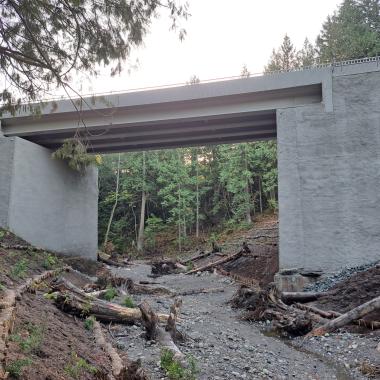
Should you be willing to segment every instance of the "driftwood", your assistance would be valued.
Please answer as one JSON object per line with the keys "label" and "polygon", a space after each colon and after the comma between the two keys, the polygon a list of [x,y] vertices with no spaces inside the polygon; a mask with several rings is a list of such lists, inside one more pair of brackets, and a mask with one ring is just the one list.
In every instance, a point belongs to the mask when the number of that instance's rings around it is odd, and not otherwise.
{"label": "driftwood", "polygon": [[208,270],[220,265],[224,264],[230,261],[235,260],[241,256],[243,255],[243,251],[241,249],[239,252],[232,254],[214,262],[205,265],[186,272],[186,276],[187,275]]}
{"label": "driftwood", "polygon": [[20,285],[16,290],[16,298],[19,299],[24,292],[29,291],[35,286],[39,284],[45,280],[49,278],[51,278],[57,275],[62,271],[69,271],[72,269],[68,266],[66,266],[61,269],[55,270],[50,270],[46,271],[41,274],[27,279],[24,284]]}
{"label": "driftwood", "polygon": [[163,348],[168,350],[172,352],[174,356],[174,359],[182,363],[185,357],[178,347],[175,343],[175,341],[177,334],[175,326],[176,320],[178,317],[179,311],[182,301],[176,301],[172,307],[168,320],[168,322],[165,329],[158,325],[158,318],[155,312],[153,311],[148,302],[144,301],[139,305],[142,316],[142,322],[146,330],[146,336],[148,340],[156,340],[160,343]]}
{"label": "driftwood", "polygon": [[0,243],[0,248],[2,248],[8,250],[19,250],[35,252],[46,252],[46,250],[44,249],[28,245],[12,244],[10,244]]}
{"label": "driftwood", "polygon": [[109,342],[107,342],[104,335],[100,324],[98,321],[94,321],[93,330],[96,342],[109,357],[111,360],[111,366],[112,364],[111,370],[114,377],[115,378],[119,377],[124,367],[122,360],[117,352]]}
{"label": "driftwood", "polygon": [[206,294],[215,293],[224,292],[225,289],[223,288],[203,288],[199,289],[195,289],[186,291],[178,292],[177,291],[176,295],[181,296],[185,296],[199,294]]}
{"label": "driftwood", "polygon": [[6,289],[2,294],[1,306],[0,315],[0,379],[6,379],[6,372],[3,366],[5,356],[6,346],[9,334],[12,332],[15,318],[15,313],[16,293],[14,290],[10,290]]}
{"label": "driftwood", "polygon": [[[326,319],[331,319],[336,318],[341,316],[343,314],[338,312],[329,310],[330,311],[325,311],[315,307],[315,306],[306,305],[302,304],[295,304],[294,306],[300,309],[312,312]],[[359,319],[357,320],[353,320],[352,323],[371,329],[380,329],[380,322],[378,321],[374,321]]]}
{"label": "driftwood", "polygon": [[[141,311],[137,308],[127,308],[120,305],[103,300],[90,296],[67,280],[60,278],[59,280],[52,284],[52,289],[56,291],[55,298],[55,303],[57,307],[66,312],[83,317],[91,315],[95,316],[100,321],[124,323],[132,323],[141,319]],[[162,314],[158,314],[159,321],[167,321],[169,315]]]}
{"label": "driftwood", "polygon": [[281,294],[281,298],[284,302],[288,303],[297,302],[309,302],[314,301],[321,297],[326,295],[328,293],[324,292],[282,292]]}
{"label": "driftwood", "polygon": [[214,252],[210,251],[206,252],[200,251],[202,252],[186,260],[182,261],[181,260],[181,264],[185,265],[185,266],[196,261],[200,260],[209,256]]}
{"label": "driftwood", "polygon": [[136,362],[130,362],[128,361],[124,364],[122,359],[116,350],[106,339],[100,324],[98,321],[94,321],[94,327],[93,331],[97,345],[101,347],[104,352],[108,355],[111,360],[111,367],[112,375],[108,375],[110,380],[128,380],[132,379],[137,380],[148,380],[149,378],[145,373],[141,367],[141,364]]}
{"label": "driftwood", "polygon": [[347,312],[328,322],[322,326],[315,329],[310,332],[307,336],[320,336],[325,334],[325,333],[333,331],[350,323],[355,320],[357,320],[374,311],[380,309],[380,296],[379,296]]}

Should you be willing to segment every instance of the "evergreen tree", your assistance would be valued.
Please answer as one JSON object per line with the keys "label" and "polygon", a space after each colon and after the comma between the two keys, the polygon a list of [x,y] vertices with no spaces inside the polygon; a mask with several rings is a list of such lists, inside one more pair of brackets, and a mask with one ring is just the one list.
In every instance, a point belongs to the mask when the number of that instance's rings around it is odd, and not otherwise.
{"label": "evergreen tree", "polygon": [[[28,100],[34,100],[56,86],[69,87],[70,73],[80,70],[95,75],[98,65],[112,65],[111,75],[120,71],[132,48],[141,44],[153,18],[157,16],[159,9],[168,9],[174,28],[179,17],[187,17],[187,8],[172,0],[157,1],[153,0],[120,1],[108,0],[60,0],[26,1],[7,0],[0,2],[1,21],[0,36],[0,67],[8,82],[8,87],[0,92],[0,99],[6,104],[0,110],[5,108],[14,112],[13,96],[19,96],[18,106],[22,96]],[[180,37],[184,37],[184,32],[180,30]]]}
{"label": "evergreen tree", "polygon": [[301,67],[306,67],[314,65],[316,62],[316,52],[315,48],[306,37],[302,48],[297,54],[297,58],[298,62]]}
{"label": "evergreen tree", "polygon": [[339,8],[333,15],[328,17],[322,28],[321,32],[317,40],[317,45],[320,61],[336,61],[380,55],[380,0],[345,0]]}
{"label": "evergreen tree", "polygon": [[281,70],[290,70],[299,67],[299,61],[297,56],[297,52],[290,39],[287,33],[284,37],[282,44],[277,50],[273,49],[272,55],[268,64],[265,68],[265,72],[269,72]]}

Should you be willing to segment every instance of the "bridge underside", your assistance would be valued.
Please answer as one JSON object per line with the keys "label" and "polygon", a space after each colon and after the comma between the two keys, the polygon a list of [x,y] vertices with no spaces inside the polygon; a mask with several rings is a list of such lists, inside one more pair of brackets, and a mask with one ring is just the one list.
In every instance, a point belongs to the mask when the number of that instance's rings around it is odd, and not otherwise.
{"label": "bridge underside", "polygon": [[[322,103],[322,83],[310,83],[292,87],[261,89],[257,90],[249,78],[226,83],[225,95],[215,96],[209,88],[202,85],[185,86],[181,89],[180,100],[173,96],[165,100],[155,91],[144,95],[139,104],[135,104],[134,98],[143,94],[127,94],[113,100],[118,107],[111,106],[105,109],[100,104],[89,107],[90,99],[84,100],[89,108],[80,112],[74,111],[70,108],[70,104],[60,105],[63,112],[49,112],[49,105],[42,108],[43,114],[35,118],[20,116],[13,118],[3,118],[2,123],[2,130],[5,136],[15,136],[20,137],[50,149],[55,149],[61,146],[64,140],[71,138],[79,132],[89,143],[89,152],[104,153],[158,149],[214,144],[243,142],[276,138],[276,109]],[[246,83],[251,84],[246,93],[238,93]]]}
{"label": "bridge underside", "polygon": [[[108,153],[124,151],[135,151],[172,148],[190,146],[197,146],[211,144],[233,143],[271,139],[276,138],[276,110],[268,110],[241,116],[226,115],[223,119],[217,118],[212,118],[193,120],[169,121],[147,125],[146,123],[129,126],[118,126],[110,128],[91,130],[90,134],[82,130],[89,144],[91,152],[102,153]],[[35,143],[51,149],[58,149],[65,140],[73,137],[73,132],[64,132],[51,135],[24,136],[24,138]]]}

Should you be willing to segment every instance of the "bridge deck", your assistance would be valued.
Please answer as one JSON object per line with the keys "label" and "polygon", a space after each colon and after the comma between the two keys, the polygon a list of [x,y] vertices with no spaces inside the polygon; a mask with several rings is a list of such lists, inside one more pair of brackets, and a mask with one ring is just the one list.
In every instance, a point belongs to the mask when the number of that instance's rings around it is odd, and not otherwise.
{"label": "bridge deck", "polygon": [[321,102],[327,112],[332,110],[332,76],[350,74],[357,72],[377,70],[378,61],[348,65],[342,67],[330,66],[285,73],[199,84],[98,96],[81,99],[50,101],[42,107],[40,116],[32,116],[26,111],[21,111],[15,116],[6,115],[2,118],[1,129],[4,136],[18,136],[52,149],[59,147],[65,139],[72,137],[78,129],[90,141],[91,152],[110,152],[155,149],[247,141],[276,138],[276,110]]}

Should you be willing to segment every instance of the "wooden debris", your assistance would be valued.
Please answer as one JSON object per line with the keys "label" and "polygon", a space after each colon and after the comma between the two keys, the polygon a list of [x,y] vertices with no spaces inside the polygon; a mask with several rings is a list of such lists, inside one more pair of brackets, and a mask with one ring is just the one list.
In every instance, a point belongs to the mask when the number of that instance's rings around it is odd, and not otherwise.
{"label": "wooden debris", "polygon": [[236,259],[243,255],[243,251],[241,249],[239,252],[232,254],[214,262],[205,265],[198,268],[196,268],[185,273],[187,275],[212,269],[215,267]]}
{"label": "wooden debris", "polygon": [[287,303],[298,302],[309,302],[314,301],[321,297],[326,295],[328,293],[324,292],[282,292],[281,297],[282,300]]}
{"label": "wooden debris", "polygon": [[163,348],[168,350],[172,352],[175,360],[182,362],[186,356],[182,353],[179,349],[174,340],[177,336],[175,328],[175,323],[179,313],[180,304],[175,302],[171,309],[171,312],[168,319],[168,322],[165,329],[158,325],[158,320],[157,316],[150,306],[147,301],[143,301],[139,306],[142,314],[142,322],[146,330],[147,339],[152,340],[156,340],[160,343]]}
{"label": "wooden debris", "polygon": [[[103,300],[90,296],[74,285],[66,279],[61,278],[52,285],[52,289],[56,291],[55,298],[55,305],[62,310],[71,314],[83,317],[85,316],[92,315],[101,321],[124,323],[132,323],[141,319],[141,311],[137,308],[127,308],[120,305]],[[162,314],[158,314],[159,321],[167,321],[169,315]]]}
{"label": "wooden debris", "polygon": [[214,252],[210,251],[206,252],[201,251],[200,253],[188,259],[181,262],[185,266],[200,260],[209,256]]}
{"label": "wooden debris", "polygon": [[189,290],[187,291],[177,292],[176,295],[181,296],[185,296],[199,294],[204,294],[215,293],[224,292],[224,288],[218,287],[220,288],[205,288]]}
{"label": "wooden debris", "polygon": [[376,310],[380,309],[380,296],[379,296],[351,310],[328,322],[322,326],[315,329],[310,332],[307,336],[320,336],[325,334],[325,333],[333,331],[363,317],[368,314]]}
{"label": "wooden debris", "polygon": [[100,324],[98,321],[94,321],[93,329],[96,342],[110,358],[112,367],[111,369],[112,373],[115,378],[119,376],[124,366],[120,357],[117,352],[109,342],[107,342],[104,335]]}

